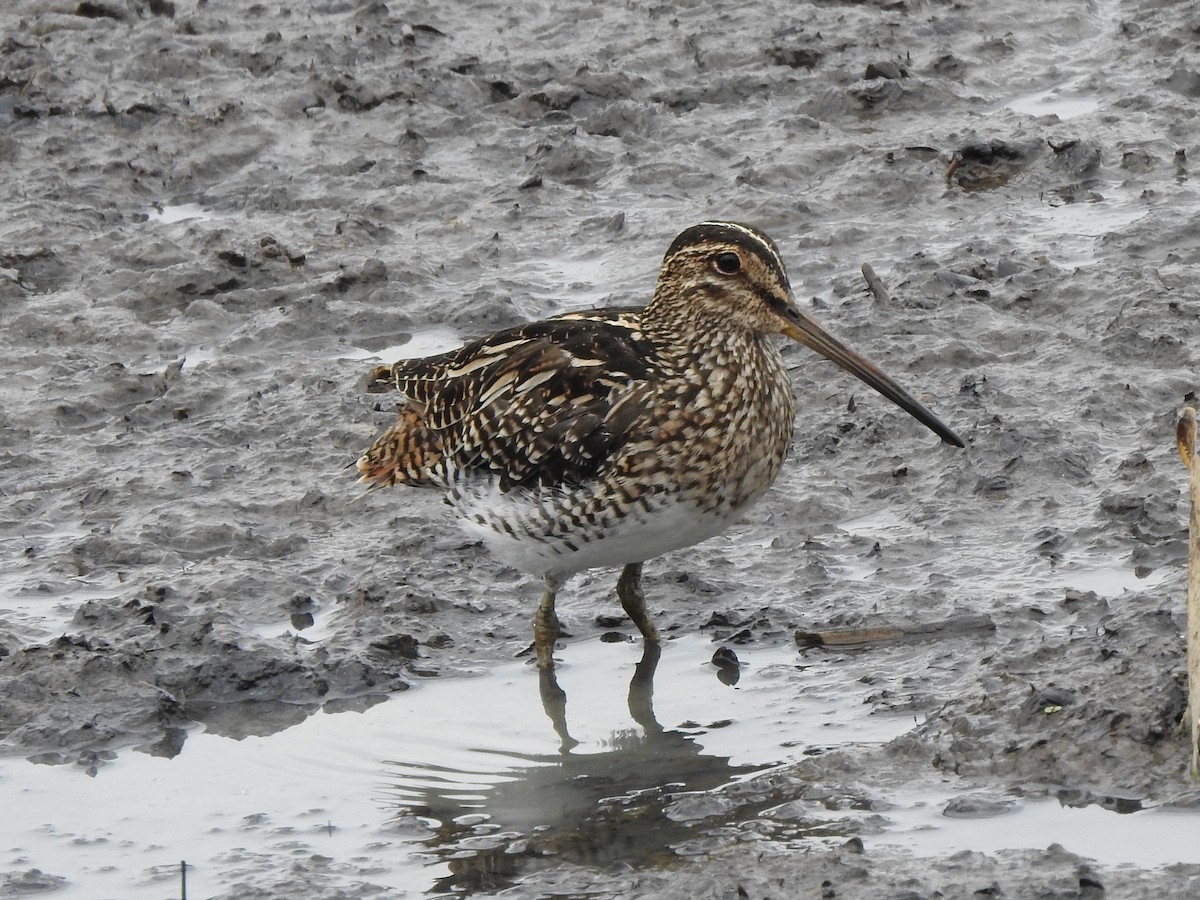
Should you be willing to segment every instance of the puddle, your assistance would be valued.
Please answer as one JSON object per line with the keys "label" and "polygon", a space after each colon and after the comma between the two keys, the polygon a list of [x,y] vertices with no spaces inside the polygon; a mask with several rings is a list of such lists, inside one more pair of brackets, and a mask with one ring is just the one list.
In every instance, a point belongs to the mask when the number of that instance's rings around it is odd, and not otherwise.
{"label": "puddle", "polygon": [[1059,568],[1058,577],[1064,587],[1086,592],[1093,591],[1100,597],[1113,598],[1129,591],[1141,591],[1162,585],[1173,573],[1165,567],[1147,573],[1136,569],[1110,565],[1079,563],[1066,565]]}
{"label": "puddle", "polygon": [[[537,833],[575,841],[591,829],[630,828],[633,818],[650,830],[637,839],[644,851],[661,853],[691,832],[663,815],[663,792],[703,792],[835,743],[887,740],[911,727],[912,717],[873,717],[863,701],[869,687],[847,681],[837,666],[808,669],[792,646],[737,651],[744,660],[736,687],[722,682],[710,661],[716,646],[698,635],[667,643],[655,671],[638,643],[570,642],[556,679],[542,677],[523,660],[499,666],[485,676],[427,681],[361,713],[318,714],[281,733],[237,741],[202,732],[189,735],[178,757],[166,759],[126,750],[88,776],[82,767],[35,765],[20,759],[0,760],[0,788],[9,799],[0,828],[9,868],[36,869],[68,879],[60,898],[163,898],[178,884],[180,860],[192,866],[188,887],[200,897],[290,866],[293,860],[325,856],[332,868],[398,889],[423,890],[453,882],[472,883],[472,866],[461,862],[500,842],[511,861],[527,859],[513,842]],[[630,849],[619,843],[588,852],[620,854]]]}
{"label": "puddle", "polygon": [[293,611],[277,620],[256,623],[247,621],[246,626],[249,631],[267,639],[299,635],[307,642],[317,643],[331,636],[338,628],[338,618],[333,614],[336,603],[319,604],[314,602],[304,608]]}
{"label": "puddle", "polygon": [[[1002,99],[988,110],[989,114],[1005,109],[1036,117],[1052,115],[1065,120],[1089,114],[1101,108],[1101,97],[1089,91],[1085,86],[1096,74],[1110,65],[1111,39],[1122,21],[1120,5],[1112,0],[1092,0],[1073,19],[1078,32],[1070,37],[1053,29],[1042,36],[1049,41],[1043,55],[1049,71],[1060,75],[1060,80],[1044,88]],[[1067,73],[1074,77],[1062,78]]]}
{"label": "puddle", "polygon": [[219,354],[213,349],[206,347],[199,346],[188,349],[183,357],[182,370],[187,371],[195,368],[200,365],[212,362],[219,359]]}
{"label": "puddle", "polygon": [[[517,883],[523,872],[564,862],[658,866],[703,849],[709,832],[754,822],[773,811],[729,797],[782,765],[833,746],[887,741],[912,727],[912,716],[874,716],[865,700],[872,688],[848,677],[845,665],[812,663],[791,646],[734,648],[741,661],[737,680],[711,662],[716,646],[699,635],[668,642],[658,657],[635,642],[570,641],[560,653],[564,665],[551,677],[518,660],[473,677],[427,680],[360,712],[320,713],[279,734],[234,739],[192,732],[174,759],[126,750],[88,771],[87,765],[38,765],[24,759],[0,759],[0,790],[7,797],[0,832],[9,871],[40,870],[67,882],[54,895],[65,900],[114,896],[136,900],[178,896],[180,861],[189,864],[188,887],[197,896],[270,884],[277,875],[304,867],[339,885],[385,885],[391,891],[462,894]],[[1200,862],[1194,814],[1152,809],[1125,815],[1074,800],[1015,800],[992,818],[948,818],[941,810],[955,795],[941,782],[929,791],[886,796],[868,838],[921,856],[967,849],[986,852],[1061,843],[1069,850],[1109,863]],[[771,839],[800,847],[859,833],[863,811],[790,800],[802,815],[772,820]]]}
{"label": "puddle", "polygon": [[1110,264],[1112,252],[1103,240],[1110,234],[1121,234],[1153,212],[1152,205],[1138,188],[1115,181],[1099,180],[1087,185],[1066,185],[1062,189],[1042,195],[1036,200],[1024,198],[1003,211],[998,225],[1015,233],[1030,236],[1019,241],[1032,255],[1044,255],[1055,265],[1068,268],[1083,267],[1099,263]]}
{"label": "puddle", "polygon": [[[482,784],[501,785],[550,766],[572,783],[568,790],[586,791],[583,782],[611,769],[642,772],[629,791],[685,782],[688,771],[711,787],[731,781],[735,776],[798,758],[807,749],[847,742],[884,742],[912,728],[912,717],[872,717],[863,702],[872,689],[862,685],[846,686],[844,673],[835,666],[823,671],[807,664],[792,645],[737,651],[742,658],[737,685],[724,684],[711,659],[718,646],[697,635],[668,642],[659,661],[642,657],[642,644],[570,643],[560,655],[564,661],[551,681],[522,664],[502,667],[491,676],[469,683],[474,744],[465,746],[441,727],[429,729],[401,761],[392,762],[394,796],[415,807],[438,810],[439,818],[450,819],[466,811],[488,806],[493,820],[511,826],[555,825],[563,806],[552,800],[535,813],[527,805],[511,819],[496,808]],[[430,716],[447,701],[442,686],[430,682],[398,699],[400,705],[431,703]],[[465,794],[446,771],[474,773]],[[416,707],[403,716],[409,723],[423,719]],[[610,773],[603,780],[615,787]]]}
{"label": "puddle", "polygon": [[464,338],[456,331],[443,325],[430,328],[417,330],[404,342],[386,346],[376,350],[369,350],[358,347],[350,347],[333,354],[335,359],[355,361],[377,360],[385,364],[401,359],[412,359],[441,353],[458,348],[464,343]]}
{"label": "puddle", "polygon": [[[319,853],[345,866],[369,853],[380,879],[413,886],[428,883],[421,862],[412,859],[404,835],[391,828],[377,801],[378,769],[369,754],[359,753],[352,744],[326,739],[317,747],[304,740],[291,747],[286,733],[268,738],[251,738],[238,742],[203,734],[190,737],[181,756],[169,760],[126,751],[91,778],[74,766],[42,766],[15,759],[0,762],[0,784],[7,810],[1,830],[7,870],[35,869],[68,879],[55,898],[87,900],[103,897],[155,900],[178,895],[180,860],[192,867],[187,880],[195,896],[208,896],[239,883],[262,884],[272,872]],[[305,754],[315,748],[322,754],[317,760]]]}
{"label": "puddle", "polygon": [[1048,224],[1057,226],[1062,232],[1092,238],[1124,229],[1150,213],[1145,206],[1136,206],[1119,198],[1105,200],[1056,205],[1044,204],[1029,208],[1030,214]]}
{"label": "puddle", "polygon": [[941,810],[953,794],[919,798],[914,795],[890,799],[898,806],[884,814],[891,824],[885,833],[874,840],[879,844],[899,847],[921,855],[948,854],[966,850],[988,853],[1011,849],[1043,849],[1056,842],[1071,852],[1110,865],[1131,865],[1150,868],[1181,863],[1200,864],[1200,844],[1195,840],[1200,819],[1196,812],[1173,809],[1143,809],[1123,815],[1097,805],[1075,806],[1055,800],[1021,800],[1004,814],[986,818],[948,818]]}
{"label": "puddle", "polygon": [[72,544],[92,533],[91,529],[76,522],[49,527],[33,523],[25,525],[25,533],[0,539],[0,552],[14,563],[0,573],[0,614],[4,614],[7,625],[23,639],[35,642],[60,634],[66,630],[80,604],[86,600],[108,597],[125,589],[114,573],[95,578],[73,577],[47,578],[44,573],[34,574],[34,567],[17,561],[61,553],[63,544]]}
{"label": "puddle", "polygon": [[[551,314],[610,305],[614,287],[623,281],[628,272],[616,269],[608,256],[594,259],[540,258],[522,270],[514,270],[514,277],[529,283],[529,296],[560,302],[561,308]],[[646,278],[653,279],[655,273],[650,270],[639,284],[647,284]],[[568,296],[570,302],[561,302]]]}
{"label": "puddle", "polygon": [[1100,106],[1099,99],[1093,95],[1075,90],[1085,79],[1081,77],[1069,80],[1045,89],[1004,99],[989,109],[987,113],[994,113],[1006,109],[1036,117],[1055,115],[1062,121],[1095,112]]}
{"label": "puddle", "polygon": [[175,205],[155,205],[140,211],[142,215],[146,215],[146,221],[162,224],[171,224],[194,219],[214,219],[220,217],[218,213],[210,208],[194,203],[187,203]]}

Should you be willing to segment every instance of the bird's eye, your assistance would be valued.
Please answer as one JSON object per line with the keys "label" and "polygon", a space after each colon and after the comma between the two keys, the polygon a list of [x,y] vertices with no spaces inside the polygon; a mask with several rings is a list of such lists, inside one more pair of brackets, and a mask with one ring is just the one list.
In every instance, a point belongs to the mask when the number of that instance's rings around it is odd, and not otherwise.
{"label": "bird's eye", "polygon": [[713,259],[713,265],[717,272],[726,275],[731,275],[736,274],[740,271],[741,265],[740,257],[735,252],[723,252],[716,255]]}

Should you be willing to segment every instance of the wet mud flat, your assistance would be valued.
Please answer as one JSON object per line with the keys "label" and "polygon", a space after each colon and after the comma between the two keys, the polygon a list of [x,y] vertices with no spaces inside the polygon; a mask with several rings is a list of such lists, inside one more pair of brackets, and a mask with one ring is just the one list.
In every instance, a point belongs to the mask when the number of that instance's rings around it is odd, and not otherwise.
{"label": "wet mud flat", "polygon": [[[356,897],[426,891],[566,896],[1194,896],[1200,861],[1166,836],[1195,830],[1198,801],[1177,721],[1183,709],[1184,475],[1172,448],[1173,417],[1196,383],[1195,103],[1200,87],[1191,7],[1163,2],[570,5],[522,8],[475,2],[425,10],[378,3],[17,2],[0,10],[0,536],[0,789],[8,807],[0,895],[173,896],[179,859],[190,858],[200,896]],[[800,404],[794,449],[773,492],[726,536],[647,564],[649,605],[668,639],[647,700],[636,645],[600,640],[631,629],[615,618],[614,572],[586,573],[563,592],[562,719],[553,687],[519,661],[539,588],[446,526],[435,499],[394,492],[360,500],[345,467],[390,418],[357,385],[374,357],[414,353],[561,310],[646,301],[665,247],[680,229],[710,216],[752,221],[774,236],[814,317],[900,380],[968,440],[966,452],[946,448],[811,353],[788,351]],[[855,646],[796,644],[796,633],[908,629],[964,619],[988,626]],[[455,717],[436,803],[429,789],[430,725],[490,697],[477,734]],[[490,716],[508,697],[530,729],[508,746]],[[822,710],[887,727],[830,741]],[[724,645],[743,663],[738,686],[721,683],[709,658]],[[562,797],[554,813],[520,807],[528,791]],[[873,296],[858,269],[871,263],[891,296]],[[156,784],[181,813],[158,820]],[[491,748],[495,767],[456,753]]]}

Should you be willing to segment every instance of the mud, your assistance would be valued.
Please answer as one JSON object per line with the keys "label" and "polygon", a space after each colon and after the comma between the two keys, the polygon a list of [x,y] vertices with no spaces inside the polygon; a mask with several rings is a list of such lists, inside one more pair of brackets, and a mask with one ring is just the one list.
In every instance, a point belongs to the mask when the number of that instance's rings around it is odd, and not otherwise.
{"label": "mud", "polygon": [[[796,630],[921,626],[962,616],[985,617],[995,629],[854,650],[795,648],[798,664],[844,668],[847,684],[870,685],[870,712],[912,715],[913,727],[889,742],[842,746],[710,792],[722,821],[662,853],[559,854],[555,865],[519,865],[503,879],[439,884],[508,896],[1064,896],[1194,896],[1200,860],[1134,867],[1053,847],[928,853],[890,845],[869,815],[830,844],[790,832],[787,816],[838,797],[881,815],[891,792],[982,794],[985,813],[1040,797],[1113,810],[1170,809],[1192,830],[1198,802],[1182,734],[1185,480],[1171,441],[1175,412],[1196,388],[1198,198],[1189,173],[1199,134],[1194,8],[1160,0],[822,3],[514,4],[467,2],[424,8],[364,1],[285,5],[155,0],[13,1],[0,14],[0,658],[2,791],[14,798],[30,763],[74,764],[96,775],[145,755],[182,759],[198,729],[234,738],[277,733],[321,711],[361,711],[405,689],[503,665],[526,645],[538,584],[498,564],[443,521],[437,499],[395,491],[360,498],[346,467],[392,415],[359,390],[371,354],[410,354],[556,311],[647,300],[664,248],[683,227],[711,216],[753,221],[779,242],[796,292],[824,324],[924,399],[970,446],[954,451],[807,350],[788,350],[801,407],[793,452],[774,491],[727,535],[648,564],[646,586],[660,629],[752,649],[790,646]],[[351,897],[415,889],[366,864],[298,867],[267,851],[223,863],[244,880],[221,896]],[[87,888],[65,857],[37,857],[22,840],[42,823],[10,822],[0,894]],[[591,572],[575,580],[559,607],[573,635],[560,657],[614,629],[614,572]],[[891,296],[874,297],[858,269],[866,260]],[[568,841],[578,822],[541,841]]]}

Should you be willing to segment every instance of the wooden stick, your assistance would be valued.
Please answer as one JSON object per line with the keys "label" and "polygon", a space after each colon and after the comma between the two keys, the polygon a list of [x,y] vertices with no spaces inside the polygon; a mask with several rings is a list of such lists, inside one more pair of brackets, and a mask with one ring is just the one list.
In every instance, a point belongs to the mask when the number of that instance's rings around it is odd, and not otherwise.
{"label": "wooden stick", "polygon": [[877,301],[882,304],[890,304],[891,298],[881,280],[874,271],[869,263],[864,262],[861,267],[862,273],[872,293]]}
{"label": "wooden stick", "polygon": [[949,182],[954,174],[964,161],[961,153],[956,152],[947,169],[944,176],[947,182]]}
{"label": "wooden stick", "polygon": [[940,621],[903,626],[880,625],[872,627],[833,629],[822,631],[797,630],[793,637],[801,649],[822,647],[831,648],[861,648],[889,642],[919,640],[937,640],[966,634],[991,632],[995,630],[995,625],[991,618],[985,615],[963,614]]}
{"label": "wooden stick", "polygon": [[1181,410],[1176,432],[1177,448],[1190,474],[1189,493],[1190,503],[1188,560],[1187,641],[1188,699],[1186,718],[1190,730],[1191,752],[1191,773],[1193,778],[1200,778],[1200,456],[1197,452],[1197,417],[1194,408],[1189,406]]}

